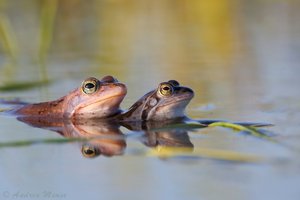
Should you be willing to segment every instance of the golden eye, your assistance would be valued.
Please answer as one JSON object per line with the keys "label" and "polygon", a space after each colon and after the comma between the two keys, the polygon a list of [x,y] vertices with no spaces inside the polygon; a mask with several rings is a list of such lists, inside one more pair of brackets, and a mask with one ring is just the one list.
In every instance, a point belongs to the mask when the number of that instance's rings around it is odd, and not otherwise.
{"label": "golden eye", "polygon": [[91,94],[97,91],[99,87],[99,81],[97,79],[93,78],[88,78],[90,79],[85,80],[82,85],[82,91],[87,94]]}
{"label": "golden eye", "polygon": [[82,145],[81,151],[84,157],[92,158],[98,156],[100,154],[98,150],[93,146],[88,144],[83,144],[85,145]]}
{"label": "golden eye", "polygon": [[162,83],[164,84],[161,84],[159,89],[159,93],[164,96],[168,96],[172,94],[173,93],[173,89],[172,85],[166,83]]}

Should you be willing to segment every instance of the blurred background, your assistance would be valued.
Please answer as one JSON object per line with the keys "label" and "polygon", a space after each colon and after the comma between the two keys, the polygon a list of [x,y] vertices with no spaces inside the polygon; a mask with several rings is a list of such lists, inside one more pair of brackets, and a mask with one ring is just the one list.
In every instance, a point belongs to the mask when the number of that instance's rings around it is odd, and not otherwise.
{"label": "blurred background", "polygon": [[276,95],[279,89],[283,98],[300,90],[295,90],[297,85],[289,83],[298,82],[299,66],[299,40],[300,28],[298,24],[299,14],[298,10],[300,2],[293,0],[258,1],[234,0],[187,0],[181,1],[173,0],[155,1],[137,0],[88,0],[28,0],[24,1],[12,0],[1,0],[0,7],[0,85],[16,81],[41,81],[50,80],[63,85],[66,79],[77,80],[71,83],[75,88],[80,81],[88,76],[101,77],[108,74],[114,75],[129,86],[129,98],[135,99],[154,87],[160,82],[169,79],[176,79],[183,84],[194,88],[196,92],[196,98],[205,103],[229,98],[233,104],[241,103],[251,95],[256,102],[264,92]]}
{"label": "blurred background", "polygon": [[[90,75],[98,78],[110,74],[128,86],[128,94],[122,105],[125,109],[147,92],[157,86],[159,82],[175,78],[183,85],[190,87],[195,91],[195,95],[186,112],[189,116],[195,118],[224,119],[238,121],[251,121],[272,123],[276,125],[273,129],[284,142],[299,147],[300,93],[300,25],[300,1],[293,0],[150,0],[0,0],[0,98],[19,98],[24,101],[35,102],[52,100],[62,96],[80,85],[81,81]],[[133,190],[141,185],[141,193],[129,192],[132,197],[150,197],[155,193],[170,199],[181,199],[186,196],[190,199],[199,199],[199,189],[204,199],[216,199],[226,193],[230,199],[280,199],[284,198],[295,199],[300,196],[297,186],[299,182],[299,161],[298,153],[255,140],[240,138],[223,134],[218,135],[212,134],[204,138],[192,135],[194,145],[256,152],[272,156],[283,155],[288,157],[296,163],[283,165],[279,164],[264,166],[241,166],[207,165],[192,165],[191,173],[188,165],[171,165],[167,165],[145,158],[132,159],[128,161],[117,159],[94,161],[95,169],[87,163],[82,161],[80,156],[73,158],[71,164],[82,166],[92,170],[106,169],[118,174],[119,178],[102,174],[95,177],[103,180],[102,187],[114,185],[123,192],[115,193],[110,189],[103,193],[104,197],[121,197],[129,191],[120,186],[120,181],[133,179],[126,188]],[[39,131],[32,131],[28,127],[17,125],[21,133],[8,135],[16,121],[3,120],[2,124],[4,132],[0,134],[2,139],[25,137],[37,137]],[[145,180],[150,180],[153,174],[159,174],[163,177],[154,179],[161,189],[149,189],[152,185],[151,181],[138,185]],[[65,175],[68,180],[60,183],[67,185],[72,182],[73,173],[82,173],[77,169],[72,169],[70,173]],[[62,157],[53,157],[52,161],[62,163],[68,170],[70,164]],[[39,174],[45,180],[52,179],[51,174],[59,173],[60,169],[51,173],[52,167],[45,167],[50,177]],[[87,178],[80,174],[78,180],[98,184],[97,180]],[[55,165],[45,158],[36,156],[42,160],[42,167]],[[15,179],[5,177],[10,189],[15,187]],[[186,185],[193,184],[200,187],[178,187],[179,181]],[[22,164],[14,171],[29,169]],[[30,192],[37,184],[36,182],[29,184]],[[124,166],[124,171],[118,171],[116,166]],[[23,130],[33,134],[24,136]],[[91,193],[95,196],[99,195],[94,189]],[[59,177],[52,182],[59,183]],[[48,147],[43,153],[49,154]],[[71,154],[72,150],[62,149]],[[63,192],[72,191],[70,187]],[[7,157],[8,163],[13,162]],[[136,170],[128,173],[131,168]],[[195,178],[195,174],[202,175]],[[94,185],[92,189],[98,188]]]}
{"label": "blurred background", "polygon": [[300,28],[298,24],[300,2],[293,0],[258,1],[234,0],[187,0],[181,1],[173,0],[155,1],[137,0],[120,1],[114,0],[42,0],[1,0],[0,7],[0,85],[18,81],[51,81],[55,84],[42,93],[38,92],[39,98],[46,99],[53,95],[62,84],[69,88],[76,87],[81,80],[89,76],[101,77],[110,74],[127,84],[129,89],[129,100],[125,100],[125,106],[154,87],[160,82],[169,79],[176,79],[184,85],[192,87],[196,92],[197,102],[219,104],[227,100],[233,105],[221,105],[240,109],[255,102],[264,101],[263,105],[270,103],[268,98],[264,99],[266,91],[273,98],[289,98],[290,94],[300,93],[295,83],[299,83],[299,40]]}

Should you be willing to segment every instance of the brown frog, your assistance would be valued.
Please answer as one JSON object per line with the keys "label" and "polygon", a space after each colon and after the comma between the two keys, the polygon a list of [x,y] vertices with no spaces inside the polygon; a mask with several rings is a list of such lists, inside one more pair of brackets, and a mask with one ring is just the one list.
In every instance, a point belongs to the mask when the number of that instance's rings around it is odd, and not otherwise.
{"label": "brown frog", "polygon": [[125,96],[127,92],[126,86],[123,84],[118,82],[114,77],[110,76],[106,76],[99,80],[93,77],[88,78],[83,81],[82,85],[65,96],[53,101],[38,103],[23,105],[12,112],[20,116],[42,117],[57,118],[104,118],[112,116],[118,114],[120,111],[119,106]]}

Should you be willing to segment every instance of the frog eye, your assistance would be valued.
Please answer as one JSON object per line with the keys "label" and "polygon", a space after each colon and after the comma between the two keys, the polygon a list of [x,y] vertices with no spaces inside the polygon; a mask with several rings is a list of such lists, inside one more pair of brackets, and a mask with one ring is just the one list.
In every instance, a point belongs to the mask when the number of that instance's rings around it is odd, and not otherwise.
{"label": "frog eye", "polygon": [[100,153],[94,146],[87,144],[83,144],[85,145],[82,145],[81,151],[84,157],[91,158],[98,156]]}
{"label": "frog eye", "polygon": [[83,82],[82,87],[82,91],[87,94],[91,94],[97,91],[99,87],[99,81],[97,79],[93,78],[88,78],[90,79],[87,79]]}
{"label": "frog eye", "polygon": [[173,92],[173,87],[172,85],[167,83],[164,83],[160,85],[159,89],[159,93],[164,96],[168,96],[172,94]]}

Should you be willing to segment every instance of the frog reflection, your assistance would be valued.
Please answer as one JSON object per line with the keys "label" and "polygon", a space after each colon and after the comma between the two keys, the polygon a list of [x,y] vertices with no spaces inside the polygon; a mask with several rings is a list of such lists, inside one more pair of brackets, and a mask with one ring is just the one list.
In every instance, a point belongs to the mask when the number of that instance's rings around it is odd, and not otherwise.
{"label": "frog reflection", "polygon": [[119,122],[107,120],[76,120],[58,120],[46,118],[21,117],[17,119],[31,126],[44,129],[50,130],[58,133],[64,137],[71,138],[86,138],[87,140],[81,143],[81,152],[84,157],[93,158],[101,155],[108,156],[123,155],[126,147],[125,135],[120,131],[119,127],[121,125],[132,131],[142,131],[144,134],[138,140],[150,148],[159,147],[180,147],[184,147],[190,151],[193,151],[193,145],[186,130],[163,128],[178,122],[176,121],[165,121],[164,123],[150,122],[124,122],[119,125]]}
{"label": "frog reflection", "polygon": [[142,143],[151,148],[156,147],[162,148],[165,147],[174,147],[174,149],[179,148],[176,150],[185,149],[183,150],[193,151],[194,146],[190,139],[187,131],[183,129],[171,128],[170,126],[180,123],[184,123],[184,121],[179,119],[177,120],[168,120],[161,122],[154,121],[142,122],[136,122],[132,121],[130,122],[121,122],[122,126],[123,126],[132,131],[142,131],[144,132],[143,136],[140,140]]}
{"label": "frog reflection", "polygon": [[110,157],[116,155],[122,155],[126,147],[126,142],[123,134],[119,129],[119,125],[111,121],[99,120],[83,120],[85,119],[77,120],[59,120],[46,118],[30,117],[19,117],[18,120],[23,122],[31,126],[35,127],[49,130],[54,131],[67,138],[88,138],[81,146],[81,152],[83,156],[89,158],[93,158],[102,155]]}

